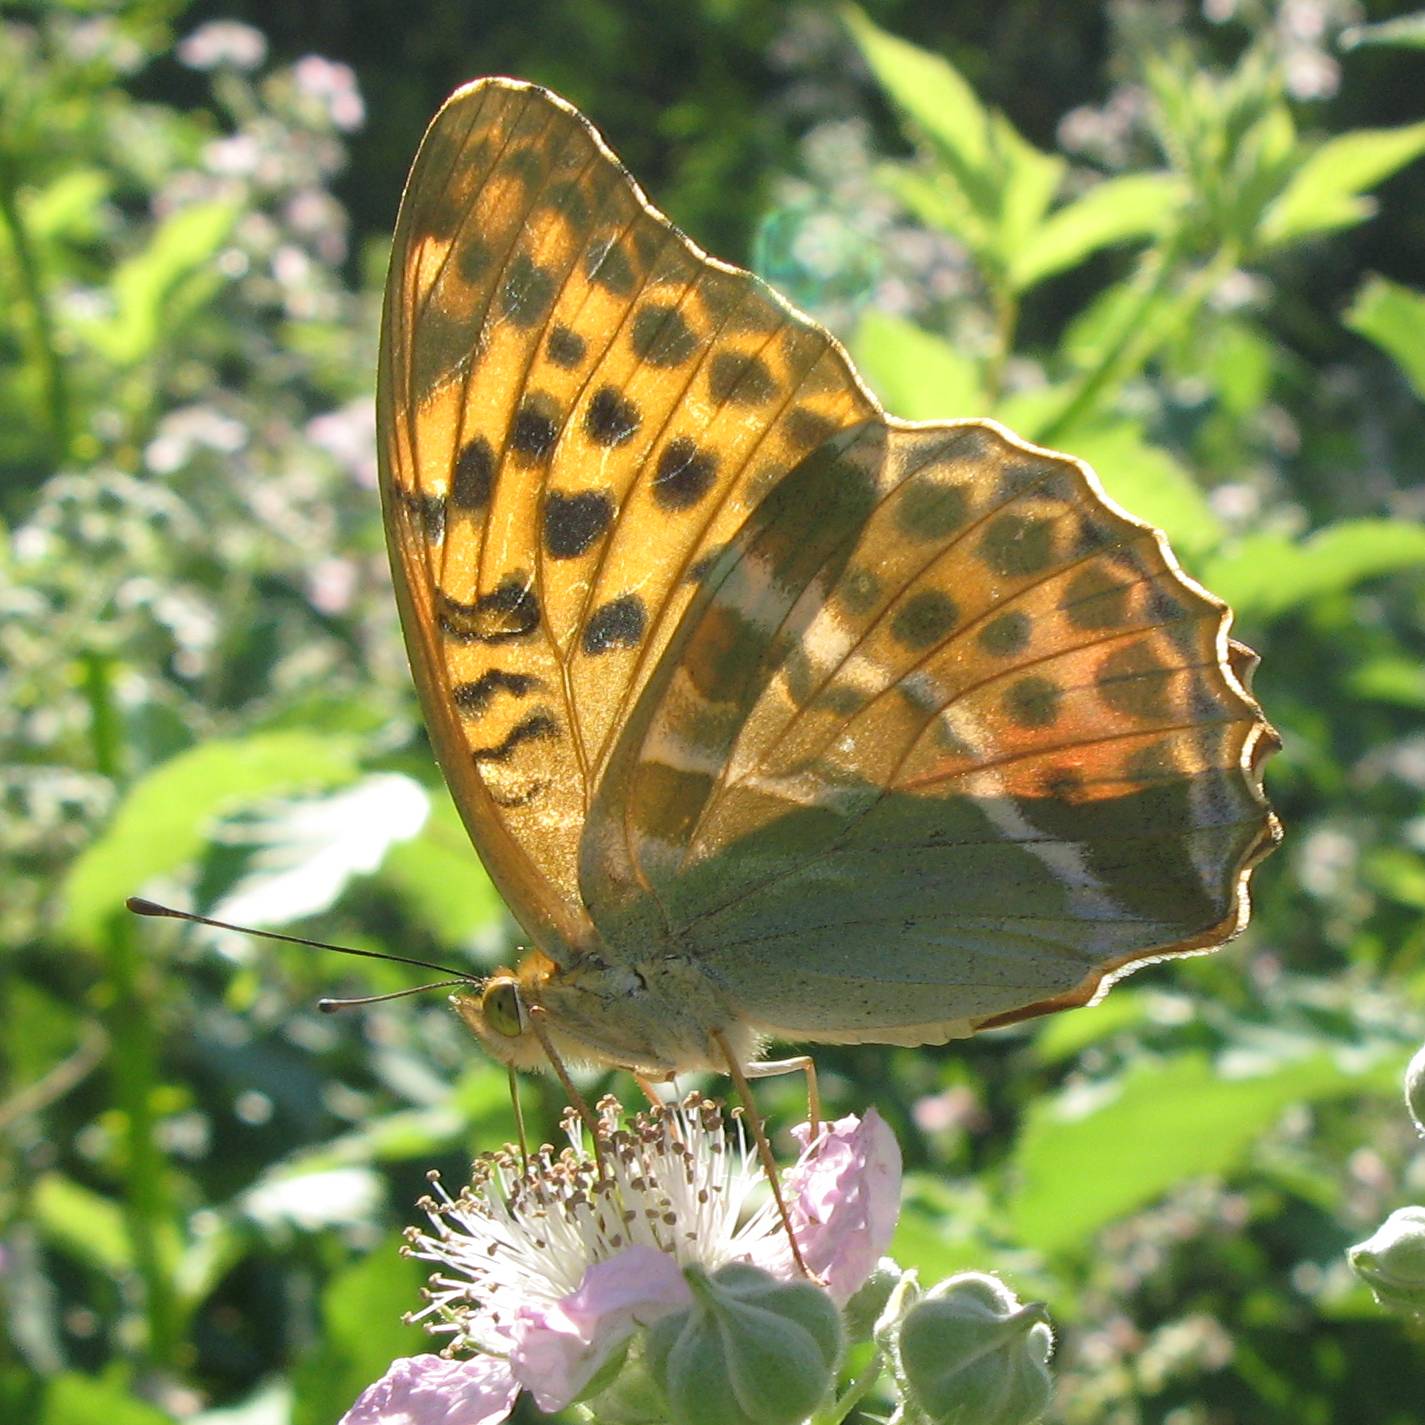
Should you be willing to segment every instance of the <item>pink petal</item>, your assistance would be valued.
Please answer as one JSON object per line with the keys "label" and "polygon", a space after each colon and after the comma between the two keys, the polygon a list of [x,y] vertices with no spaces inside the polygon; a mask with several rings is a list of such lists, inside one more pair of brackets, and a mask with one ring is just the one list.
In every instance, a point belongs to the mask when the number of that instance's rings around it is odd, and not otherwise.
{"label": "pink petal", "polygon": [[[808,1145],[809,1124],[794,1130],[804,1146],[800,1159],[784,1176],[783,1186],[793,1227],[805,1264],[823,1281],[834,1300],[844,1304],[866,1280],[889,1245],[900,1208],[901,1155],[893,1133],[873,1107],[861,1119],[851,1116],[822,1127],[816,1139]],[[794,1274],[784,1234],[777,1234],[756,1258],[754,1263],[782,1277]]]}
{"label": "pink petal", "polygon": [[530,1390],[541,1411],[560,1411],[575,1399],[606,1361],[626,1341],[635,1328],[689,1304],[692,1295],[674,1258],[649,1246],[632,1246],[606,1261],[586,1268],[578,1288],[551,1307],[521,1307],[514,1322],[517,1341],[509,1361],[516,1380]]}
{"label": "pink petal", "polygon": [[367,1388],[341,1419],[340,1425],[493,1425],[509,1416],[519,1390],[506,1361],[485,1355],[468,1360],[451,1360],[432,1354],[396,1359],[381,1379]]}

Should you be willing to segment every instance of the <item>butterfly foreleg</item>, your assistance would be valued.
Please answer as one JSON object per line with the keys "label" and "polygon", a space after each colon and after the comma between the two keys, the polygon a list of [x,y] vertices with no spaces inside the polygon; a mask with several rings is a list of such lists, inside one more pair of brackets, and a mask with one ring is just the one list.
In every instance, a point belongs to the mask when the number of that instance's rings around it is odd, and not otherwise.
{"label": "butterfly foreleg", "polygon": [[777,1167],[743,1067],[732,1052],[722,1031],[714,1029],[710,1031],[710,1037],[720,1051],[743,1106],[749,1126],[753,1134],[758,1155],[768,1179],[789,1244],[793,1261],[807,1278],[816,1279],[804,1261],[792,1226],[782,1191]]}
{"label": "butterfly foreleg", "polygon": [[800,1071],[805,1074],[810,1135],[809,1141],[818,1135],[821,1124],[821,1108],[815,1064],[810,1055],[802,1055],[782,1060],[755,1062],[743,1066],[748,1079],[774,1076],[786,1073]]}
{"label": "butterfly foreleg", "polygon": [[600,1120],[573,1082],[561,1058],[553,1045],[544,1021],[546,1010],[542,1005],[529,1005],[528,1010],[528,1022],[532,1031],[537,1037],[550,1065],[568,1096],[570,1102],[591,1134],[594,1155],[601,1181],[605,1176],[603,1149],[603,1132]]}

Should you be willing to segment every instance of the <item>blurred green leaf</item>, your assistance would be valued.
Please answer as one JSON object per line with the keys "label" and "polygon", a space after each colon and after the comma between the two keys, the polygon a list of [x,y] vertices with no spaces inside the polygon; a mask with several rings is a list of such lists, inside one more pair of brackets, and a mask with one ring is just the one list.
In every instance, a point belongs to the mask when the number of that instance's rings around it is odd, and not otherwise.
{"label": "blurred green leaf", "polygon": [[40,1178],[33,1188],[32,1213],[48,1244],[63,1251],[77,1262],[90,1263],[115,1278],[131,1269],[133,1264],[130,1238],[122,1209],[113,1201],[98,1194],[60,1173],[52,1171]]}
{"label": "blurred green leaf", "polygon": [[949,343],[905,319],[871,310],[862,316],[852,343],[854,356],[870,384],[889,412],[908,420],[942,420],[983,414],[985,404],[976,361],[958,351]]}
{"label": "blurred green leaf", "polygon": [[990,154],[990,115],[971,86],[948,61],[878,27],[858,7],[848,6],[842,12],[852,35],[876,79],[912,125],[930,139],[974,208],[986,214],[996,211],[996,184],[985,171]]}
{"label": "blurred green leaf", "polygon": [[1371,46],[1395,46],[1409,48],[1425,48],[1425,10],[1373,24],[1352,26],[1342,31],[1339,38],[1341,49],[1348,51],[1355,48]]}
{"label": "blurred green leaf", "polygon": [[1027,289],[1050,276],[1073,267],[1101,248],[1156,236],[1171,222],[1187,195],[1187,188],[1179,176],[1166,173],[1142,173],[1107,179],[1047,216],[1014,251],[1010,264],[1010,279],[1017,290]]}
{"label": "blurred green leaf", "polygon": [[1397,128],[1353,131],[1325,141],[1298,166],[1282,192],[1266,213],[1256,235],[1263,247],[1284,245],[1309,235],[1353,225],[1372,215],[1376,204],[1362,194],[1425,152],[1425,121]]}
{"label": "blurred green leaf", "polygon": [[1205,585],[1245,617],[1268,620],[1321,595],[1346,590],[1367,579],[1389,573],[1425,567],[1425,526],[1401,519],[1364,519],[1338,522],[1297,543],[1281,534],[1262,534],[1243,539],[1206,561],[1201,576]]}
{"label": "blurred green leaf", "polygon": [[1056,1014],[1043,1019],[1033,1041],[1035,1057],[1045,1064],[1058,1063],[1075,1057],[1091,1045],[1148,1021],[1151,1017],[1151,1005],[1156,997],[1149,992],[1119,988],[1098,1003],[1071,1014]]}
{"label": "blurred green leaf", "polygon": [[173,213],[154,232],[145,249],[116,267],[112,279],[114,310],[110,317],[94,320],[81,328],[92,345],[117,366],[128,367],[144,361],[186,315],[216,292],[225,280],[212,262],[236,220],[239,210],[228,202],[197,203]]}
{"label": "blurred green leaf", "polygon": [[394,845],[385,858],[380,878],[396,890],[416,920],[444,943],[462,945],[501,920],[503,903],[479,860],[452,800],[442,791],[432,796],[430,816],[417,836]]}
{"label": "blurred green leaf", "polygon": [[66,931],[79,941],[92,942],[108,917],[121,912],[126,897],[139,892],[150,878],[179,868],[202,851],[206,832],[216,817],[238,806],[302,788],[343,785],[357,778],[356,744],[346,739],[292,732],[214,742],[183,752],[136,782],[119,805],[107,830],[74,863],[64,885]]}
{"label": "blurred green leaf", "polygon": [[1425,294],[1374,274],[1360,286],[1344,318],[1347,325],[1379,346],[1394,359],[1418,397],[1425,401]]}
{"label": "blurred green leaf", "polygon": [[323,1335],[319,1348],[300,1362],[294,1374],[293,1425],[328,1425],[341,1416],[366,1387],[381,1377],[394,1359],[428,1350],[429,1338],[418,1328],[401,1322],[401,1313],[419,1307],[419,1293],[425,1274],[420,1264],[400,1256],[401,1239],[397,1237],[378,1244],[362,1262],[331,1276],[322,1293]]}
{"label": "blurred green leaf", "polygon": [[1356,1092],[1372,1062],[1356,1059],[1349,1065],[1322,1053],[1251,1077],[1230,1077],[1201,1054],[1133,1069],[1117,1082],[1072,1089],[1032,1106],[1010,1162],[1016,1183],[1009,1200],[1009,1219],[1020,1241],[1045,1252],[1087,1252],[1092,1234],[1190,1178],[1228,1173],[1240,1165],[1254,1141],[1267,1132],[1290,1104]]}
{"label": "blurred green leaf", "polygon": [[1362,664],[1350,674],[1348,686],[1353,696],[1425,710],[1425,667],[1419,660],[1404,656],[1391,655],[1374,658]]}
{"label": "blurred green leaf", "polygon": [[37,1425],[114,1425],[172,1425],[173,1416],[137,1398],[129,1392],[118,1372],[102,1378],[69,1373],[51,1379],[45,1393],[43,1407]]}

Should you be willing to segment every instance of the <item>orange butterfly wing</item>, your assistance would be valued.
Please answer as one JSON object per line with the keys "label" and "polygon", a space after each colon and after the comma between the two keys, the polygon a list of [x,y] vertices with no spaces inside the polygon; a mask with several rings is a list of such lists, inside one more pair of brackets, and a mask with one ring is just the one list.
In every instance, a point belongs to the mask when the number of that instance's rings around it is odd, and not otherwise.
{"label": "orange butterfly wing", "polygon": [[878,412],[837,344],[753,276],[710,259],[654,210],[584,118],[547,90],[511,79],[482,79],[456,92],[432,121],[401,202],[385,302],[378,394],[382,496],[403,628],[431,737],[453,795],[491,876],[527,932],[563,964],[594,934],[578,890],[578,848],[588,808],[620,727],[713,556],[787,471],[835,431]]}

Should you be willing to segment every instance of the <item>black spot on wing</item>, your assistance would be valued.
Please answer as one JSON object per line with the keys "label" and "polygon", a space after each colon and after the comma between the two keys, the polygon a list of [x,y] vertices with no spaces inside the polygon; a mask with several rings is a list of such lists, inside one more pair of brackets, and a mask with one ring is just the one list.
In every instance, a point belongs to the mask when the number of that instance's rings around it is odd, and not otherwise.
{"label": "black spot on wing", "polygon": [[509,447],[515,463],[522,466],[538,465],[550,457],[558,434],[558,410],[552,398],[542,393],[534,393],[523,400],[510,430]]}
{"label": "black spot on wing", "polygon": [[584,338],[567,326],[558,323],[550,332],[546,347],[548,358],[555,365],[564,369],[572,369],[581,363],[586,353],[586,344]]}
{"label": "black spot on wing", "polygon": [[650,302],[635,313],[631,333],[631,343],[638,356],[649,365],[659,368],[675,368],[685,363],[698,348],[698,337],[676,307],[666,303]]}
{"label": "black spot on wing", "polygon": [[488,746],[471,749],[471,757],[478,762],[504,762],[509,760],[519,746],[527,742],[545,739],[558,735],[558,725],[554,718],[546,711],[541,710],[533,713],[518,724],[498,743]]}
{"label": "black spot on wing", "polygon": [[659,457],[651,487],[656,502],[666,510],[684,510],[696,505],[712,486],[717,466],[717,455],[700,449],[692,438],[685,435],[676,438],[667,445]]}
{"label": "black spot on wing", "polygon": [[484,507],[488,502],[492,488],[494,472],[494,453],[488,440],[481,436],[466,442],[458,456],[452,476],[450,495],[451,502],[458,510],[472,510]]}
{"label": "black spot on wing", "polygon": [[544,541],[546,550],[553,559],[574,558],[586,552],[607,529],[613,517],[614,505],[611,497],[606,491],[586,491],[569,494],[551,490],[546,497],[544,516]]}
{"label": "black spot on wing", "polygon": [[474,680],[456,684],[451,691],[452,702],[462,714],[479,715],[488,709],[497,694],[504,693],[516,698],[522,698],[533,690],[543,687],[542,680],[532,675],[491,668]]}
{"label": "black spot on wing", "polygon": [[438,591],[438,624],[444,634],[456,642],[476,642],[492,644],[523,639],[534,633],[539,626],[540,612],[538,600],[533,590],[527,586],[523,575],[509,575],[493,591],[478,598],[472,603],[465,603],[455,599],[443,590]]}
{"label": "black spot on wing", "polygon": [[630,399],[623,397],[615,387],[606,385],[595,393],[585,412],[584,427],[591,440],[607,447],[615,447],[628,441],[638,430],[641,418],[637,404]]}
{"label": "black spot on wing", "polygon": [[645,631],[647,618],[643,602],[638,596],[629,594],[608,602],[594,612],[585,628],[582,641],[583,652],[592,656],[617,648],[636,646]]}
{"label": "black spot on wing", "polygon": [[543,322],[548,313],[556,290],[556,281],[550,270],[537,264],[525,253],[518,253],[510,263],[499,291],[498,305],[501,315],[518,327],[528,328]]}

